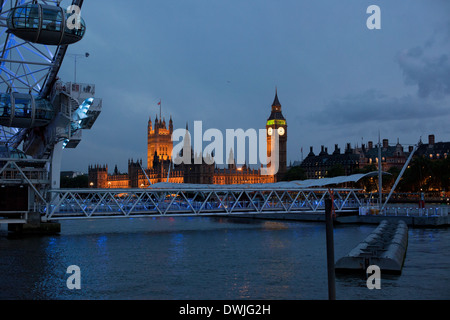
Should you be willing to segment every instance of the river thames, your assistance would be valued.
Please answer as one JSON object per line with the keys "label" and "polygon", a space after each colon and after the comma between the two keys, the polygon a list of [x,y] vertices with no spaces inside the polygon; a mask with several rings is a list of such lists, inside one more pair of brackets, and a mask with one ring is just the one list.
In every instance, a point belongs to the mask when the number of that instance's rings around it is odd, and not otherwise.
{"label": "river thames", "polygon": [[[151,300],[231,300],[239,299],[290,300],[328,300],[327,281],[325,225],[321,223],[269,221],[198,217],[149,218],[61,221],[61,235],[52,236],[17,238],[8,237],[4,225],[0,230],[0,299],[16,300],[29,299],[60,299],[64,300],[87,299],[99,300],[124,299]],[[408,246],[402,275],[381,275],[381,289],[368,290],[364,276],[336,276],[336,298],[347,300],[403,300],[407,299],[450,300],[450,230],[446,228],[428,229],[410,229]],[[374,230],[376,225],[337,225],[334,230],[335,260],[345,255]],[[80,268],[81,289],[68,289],[67,280],[70,276],[66,269],[73,264]]]}

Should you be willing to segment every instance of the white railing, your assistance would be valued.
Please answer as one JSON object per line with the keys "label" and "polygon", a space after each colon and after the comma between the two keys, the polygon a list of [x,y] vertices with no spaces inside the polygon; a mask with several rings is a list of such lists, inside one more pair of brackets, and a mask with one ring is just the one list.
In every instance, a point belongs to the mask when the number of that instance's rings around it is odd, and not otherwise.
{"label": "white railing", "polygon": [[[43,220],[55,220],[85,218],[132,217],[171,215],[195,216],[202,215],[233,214],[251,213],[258,214],[268,212],[290,213],[301,212],[323,212],[325,199],[330,196],[330,191],[325,189],[270,190],[260,188],[250,189],[228,188],[224,186],[223,188],[211,190],[203,189],[94,189],[50,190],[51,200],[47,203],[43,204],[39,209],[43,216]],[[333,189],[332,197],[334,201],[335,212],[356,211],[361,204],[355,191],[351,189]]]}
{"label": "white railing", "polygon": [[447,206],[430,207],[422,208],[406,206],[395,206],[385,207],[381,212],[377,206],[363,206],[359,208],[359,215],[374,215],[397,216],[410,216],[423,217],[421,216],[429,217],[448,216],[449,211],[449,207]]}

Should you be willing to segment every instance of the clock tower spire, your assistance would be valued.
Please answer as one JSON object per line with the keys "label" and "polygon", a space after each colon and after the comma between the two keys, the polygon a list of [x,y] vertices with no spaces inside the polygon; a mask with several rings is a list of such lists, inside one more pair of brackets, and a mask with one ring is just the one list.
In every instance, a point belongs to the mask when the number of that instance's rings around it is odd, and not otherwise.
{"label": "clock tower spire", "polygon": [[[281,104],[280,104],[276,87],[275,97],[271,107],[271,113],[266,123],[267,135],[267,155],[268,159],[276,159],[276,156],[272,158],[272,152],[278,152],[278,171],[275,173],[276,177],[276,181],[280,181],[284,176],[287,170],[287,159],[286,155],[287,151],[287,125],[286,120],[283,115],[281,109]],[[275,149],[272,151],[272,140],[276,134],[278,137],[278,145],[275,145]],[[269,169],[273,164],[268,164]]]}

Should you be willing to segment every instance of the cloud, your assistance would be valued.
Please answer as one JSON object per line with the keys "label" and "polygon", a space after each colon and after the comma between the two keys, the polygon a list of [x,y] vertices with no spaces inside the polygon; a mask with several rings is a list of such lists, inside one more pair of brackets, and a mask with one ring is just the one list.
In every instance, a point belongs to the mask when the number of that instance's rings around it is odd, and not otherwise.
{"label": "cloud", "polygon": [[348,95],[344,97],[334,99],[325,104],[318,114],[313,114],[309,119],[319,122],[331,124],[352,124],[369,122],[374,121],[387,121],[434,118],[440,116],[450,114],[449,108],[444,106],[441,102],[424,100],[411,95],[407,95],[400,97],[390,97],[377,90],[372,89],[361,93]]}
{"label": "cloud", "polygon": [[404,79],[406,85],[417,85],[418,89],[417,93],[419,97],[424,98],[430,97],[436,99],[441,99],[446,96],[450,95],[450,64],[448,41],[443,40],[450,38],[450,23],[446,27],[436,32],[424,45],[411,48],[400,52],[396,57],[396,61],[400,67],[403,73]]}
{"label": "cloud", "polygon": [[418,85],[418,96],[424,98],[433,97],[439,99],[447,95],[450,95],[450,62],[448,54],[442,54],[438,56],[429,57],[425,56],[423,49],[419,47],[416,47],[405,51],[399,54],[397,59],[398,63],[402,70],[405,80],[405,85]]}
{"label": "cloud", "polygon": [[409,86],[418,86],[415,95],[405,88],[405,92],[401,92],[397,95],[388,95],[381,91],[374,89],[370,89],[365,91],[334,98],[324,104],[322,108],[312,114],[307,120],[328,124],[348,124],[367,123],[375,121],[382,122],[409,120],[407,121],[430,119],[450,115],[450,62],[448,41],[450,34],[450,22],[446,28],[442,28],[436,31],[424,44],[400,51],[394,57],[396,62],[399,66],[404,78],[404,85]]}

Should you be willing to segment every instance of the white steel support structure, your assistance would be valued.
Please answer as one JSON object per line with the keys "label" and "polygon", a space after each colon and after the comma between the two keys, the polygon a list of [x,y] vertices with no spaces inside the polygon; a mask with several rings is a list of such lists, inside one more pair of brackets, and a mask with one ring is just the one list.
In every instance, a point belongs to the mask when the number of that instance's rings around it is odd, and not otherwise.
{"label": "white steel support structure", "polygon": [[[299,189],[231,188],[224,186],[223,188],[211,189],[194,188],[184,189],[180,188],[162,189],[94,189],[50,190],[51,200],[40,208],[44,221],[72,219],[82,219],[132,217],[179,216],[199,216],[251,214],[276,213],[323,212],[325,198],[332,193],[329,189]],[[358,197],[356,189],[332,189],[335,212],[357,211],[362,204]]]}
{"label": "white steel support structure", "polygon": [[[4,203],[2,204],[1,213],[0,224],[7,223],[17,223],[22,224],[27,222],[29,212],[37,212],[42,205],[47,203],[47,199],[44,186],[48,186],[50,181],[48,166],[50,165],[49,160],[37,159],[26,159],[4,158],[0,160],[0,195],[5,190],[12,186],[17,186],[21,189],[22,196],[13,201],[20,201],[20,206],[12,208]],[[1,200],[5,201],[4,195]]]}
{"label": "white steel support structure", "polygon": [[84,0],[0,0],[0,192],[0,223],[15,223],[19,220],[14,218],[32,214],[49,203],[50,198],[49,189],[59,189],[62,152],[64,148],[75,148],[81,140],[82,130],[90,129],[101,112],[102,100],[95,97],[95,88],[94,84],[74,83],[66,83],[58,79],[58,74],[69,46],[82,39],[84,32],[67,31],[67,18],[72,16],[73,5],[80,10]]}

